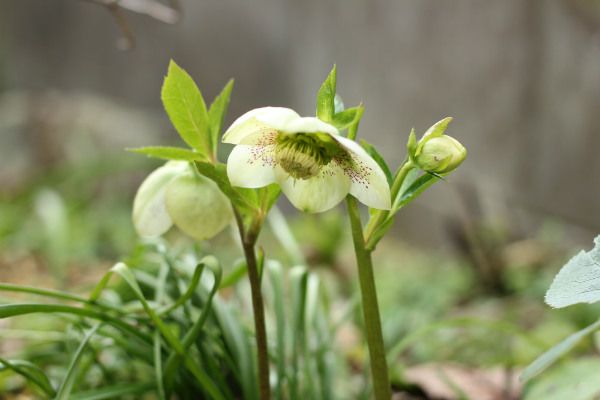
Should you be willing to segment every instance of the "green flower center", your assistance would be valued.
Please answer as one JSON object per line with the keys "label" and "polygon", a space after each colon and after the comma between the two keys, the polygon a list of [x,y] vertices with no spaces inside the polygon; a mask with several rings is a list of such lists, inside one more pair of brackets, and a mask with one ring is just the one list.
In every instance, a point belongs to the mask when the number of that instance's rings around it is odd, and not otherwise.
{"label": "green flower center", "polygon": [[317,175],[332,159],[346,153],[339,144],[327,134],[319,133],[297,133],[295,134],[280,134],[277,139],[275,150],[275,161],[279,165],[291,176],[295,179],[308,179]]}

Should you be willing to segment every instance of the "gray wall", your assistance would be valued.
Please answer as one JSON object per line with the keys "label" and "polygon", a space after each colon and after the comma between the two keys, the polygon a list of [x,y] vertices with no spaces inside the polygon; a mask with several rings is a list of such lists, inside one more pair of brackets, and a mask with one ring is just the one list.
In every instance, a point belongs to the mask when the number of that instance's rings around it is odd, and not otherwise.
{"label": "gray wall", "polygon": [[[458,213],[462,209],[455,190],[468,184],[481,194],[484,208],[496,210],[500,216],[512,214],[514,209],[524,209],[540,217],[551,215],[593,231],[600,231],[600,134],[596,120],[600,112],[600,14],[593,2],[585,9],[584,2],[567,0],[387,0],[316,0],[294,1],[258,0],[183,0],[184,17],[180,25],[168,26],[139,15],[128,15],[137,40],[136,50],[121,53],[114,47],[118,32],[108,12],[95,5],[75,0],[4,0],[0,5],[0,53],[3,57],[4,89],[58,89],[65,93],[89,92],[160,114],[159,90],[169,58],[173,58],[193,75],[207,96],[212,97],[230,76],[236,78],[231,118],[251,108],[267,105],[286,105],[306,114],[313,112],[315,91],[333,63],[338,63],[338,88],[348,106],[363,101],[367,109],[360,133],[380,147],[394,166],[404,157],[407,134],[413,125],[420,132],[447,114],[456,117],[448,132],[462,141],[470,151],[468,159],[449,185],[438,185],[403,220],[407,226],[418,221],[433,225],[433,215]],[[442,199],[451,203],[447,208],[438,206]]]}

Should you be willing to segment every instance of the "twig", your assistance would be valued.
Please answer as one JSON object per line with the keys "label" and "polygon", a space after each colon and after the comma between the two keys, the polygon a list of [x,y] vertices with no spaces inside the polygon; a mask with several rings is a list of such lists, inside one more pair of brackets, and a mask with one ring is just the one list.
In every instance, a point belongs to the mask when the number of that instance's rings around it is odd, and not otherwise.
{"label": "twig", "polygon": [[156,0],[81,0],[100,5],[107,8],[114,18],[122,35],[117,44],[120,49],[129,50],[135,46],[135,38],[124,13],[123,10],[130,11],[139,14],[148,16],[160,22],[169,24],[173,24],[179,21],[181,16],[181,8],[178,0],[169,0],[168,6]]}

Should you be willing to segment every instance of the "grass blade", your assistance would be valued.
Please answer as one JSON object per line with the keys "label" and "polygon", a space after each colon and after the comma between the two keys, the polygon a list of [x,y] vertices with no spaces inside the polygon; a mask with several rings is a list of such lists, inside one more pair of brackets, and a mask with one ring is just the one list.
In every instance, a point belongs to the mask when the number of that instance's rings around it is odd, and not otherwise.
{"label": "grass blade", "polygon": [[154,384],[150,383],[133,384],[128,383],[126,384],[120,384],[99,389],[76,393],[71,396],[70,400],[102,400],[109,399],[109,400],[121,398],[121,396],[136,395],[136,398],[142,398],[141,395],[155,388]]}
{"label": "grass blade", "polygon": [[286,364],[286,329],[285,308],[286,300],[284,295],[285,291],[283,286],[284,280],[281,263],[269,260],[267,263],[267,268],[273,293],[273,297],[272,301],[275,312],[276,326],[276,338],[277,342],[276,353],[277,379],[277,383],[275,395],[276,398],[284,398],[284,387],[287,383]]}
{"label": "grass blade", "polygon": [[526,382],[541,373],[569,351],[573,349],[585,336],[589,335],[600,328],[600,319],[597,322],[569,336],[561,342],[551,348],[540,356],[524,370],[520,378],[521,382]]}
{"label": "grass blade", "polygon": [[[198,280],[205,266],[207,266],[213,274],[214,278],[213,286],[209,294],[203,310],[201,314],[192,327],[184,337],[182,345],[184,354],[188,350],[198,337],[207,318],[211,308],[212,300],[214,297],[221,284],[222,272],[221,268],[217,260],[213,257],[205,257],[200,263],[195,271],[194,276],[198,273]],[[167,387],[171,385],[173,381],[174,375],[183,355],[173,352],[167,361],[165,369],[165,382],[167,382]]]}
{"label": "grass blade", "polygon": [[183,345],[168,326],[160,319],[155,310],[151,308],[144,296],[131,270],[123,263],[117,263],[106,275],[103,279],[105,287],[113,273],[117,273],[128,285],[141,303],[145,311],[156,326],[169,345],[174,349],[177,354],[183,357],[185,366],[194,376],[206,392],[210,394],[213,399],[218,400],[224,400],[225,398],[213,381],[203,370],[194,359],[188,355]]}
{"label": "grass blade", "polygon": [[22,376],[42,389],[47,396],[52,397],[55,395],[55,391],[45,373],[37,366],[25,360],[7,360],[0,357],[0,372],[3,369],[8,369]]}
{"label": "grass blade", "polygon": [[69,400],[71,392],[77,376],[77,368],[82,357],[84,351],[88,343],[102,323],[98,323],[89,330],[82,341],[74,354],[66,373],[65,377],[58,390],[55,400]]}
{"label": "grass blade", "polygon": [[121,330],[129,333],[137,337],[147,343],[151,343],[151,337],[139,329],[124,322],[120,319],[98,311],[89,309],[65,305],[55,304],[25,303],[16,304],[0,305],[0,319],[36,313],[63,313],[76,315],[90,318],[108,323]]}

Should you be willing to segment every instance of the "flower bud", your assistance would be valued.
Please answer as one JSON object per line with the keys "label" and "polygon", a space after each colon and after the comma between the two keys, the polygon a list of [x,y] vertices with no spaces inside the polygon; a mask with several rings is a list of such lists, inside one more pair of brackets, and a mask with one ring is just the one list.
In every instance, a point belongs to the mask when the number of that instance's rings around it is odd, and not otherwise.
{"label": "flower bud", "polygon": [[181,162],[171,161],[153,171],[144,181],[139,188],[134,199],[133,210],[133,220],[134,226],[138,234],[143,237],[149,237],[160,236],[169,230],[173,222],[166,209],[164,200],[166,187],[173,179],[184,171],[187,167],[187,163]]}
{"label": "flower bud", "polygon": [[151,173],[141,185],[135,197],[133,211],[133,220],[136,230],[140,236],[149,237],[163,235],[174,224],[186,234],[198,240],[208,239],[216,235],[228,225],[233,216],[229,200],[212,180],[198,174],[194,170],[187,162],[171,161]]}
{"label": "flower bud", "polygon": [[425,138],[424,143],[419,147],[415,156],[415,162],[422,170],[433,173],[441,174],[445,174],[450,172],[457,168],[464,160],[467,154],[466,150],[462,144],[451,136],[444,135],[431,138]]}
{"label": "flower bud", "polygon": [[231,222],[233,215],[229,199],[224,195],[213,181],[196,173],[190,167],[186,172],[173,179],[166,188],[165,199],[166,208],[175,225],[182,231],[196,240],[204,240],[212,237],[221,231]]}

